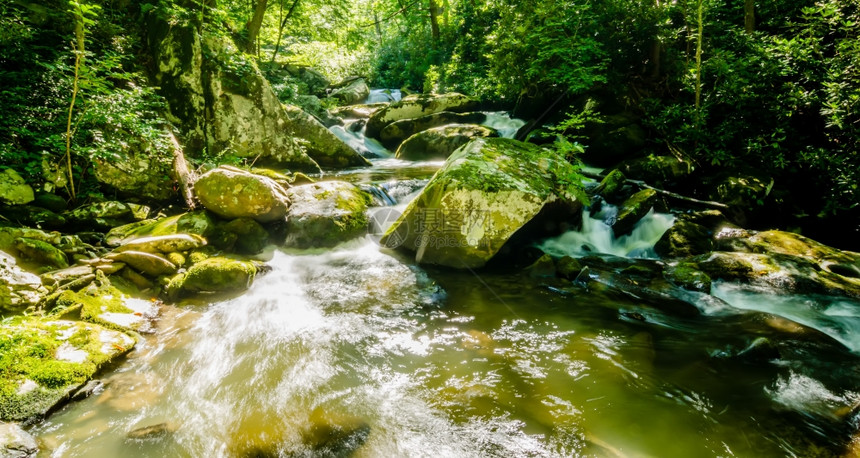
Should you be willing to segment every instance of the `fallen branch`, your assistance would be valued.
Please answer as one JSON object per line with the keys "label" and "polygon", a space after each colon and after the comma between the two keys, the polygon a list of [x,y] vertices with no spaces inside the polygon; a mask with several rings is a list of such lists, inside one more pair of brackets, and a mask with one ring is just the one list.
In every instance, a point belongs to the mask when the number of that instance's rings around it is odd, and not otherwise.
{"label": "fallen branch", "polygon": [[172,131],[168,135],[173,147],[173,170],[174,178],[178,183],[180,188],[180,192],[188,208],[192,210],[196,208],[196,204],[193,192],[193,186],[196,179],[195,173],[189,168],[183,152],[182,148]]}
{"label": "fallen branch", "polygon": [[[652,189],[658,193],[674,199],[697,204],[706,207],[721,210],[728,210],[731,208],[727,205],[719,202],[701,200],[689,197],[676,193],[651,186],[640,180],[625,179],[625,182],[642,188]],[[582,171],[582,175],[599,181],[604,179],[606,176],[597,173]]]}

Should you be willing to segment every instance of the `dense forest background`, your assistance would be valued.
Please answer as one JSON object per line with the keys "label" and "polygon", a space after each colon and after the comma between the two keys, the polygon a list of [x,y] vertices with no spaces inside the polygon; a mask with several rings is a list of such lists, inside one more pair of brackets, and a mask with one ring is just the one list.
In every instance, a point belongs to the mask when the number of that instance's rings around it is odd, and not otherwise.
{"label": "dense forest background", "polygon": [[[312,67],[333,83],[351,75],[364,75],[373,86],[420,92],[458,91],[479,98],[488,109],[510,109],[530,123],[520,136],[537,142],[563,134],[585,153],[586,162],[608,162],[613,149],[597,146],[594,134],[623,118],[627,136],[641,137],[635,156],[674,155],[709,177],[727,174],[747,177],[762,185],[748,208],[752,226],[782,225],[846,248],[856,248],[860,215],[860,4],[859,0],[778,1],[728,0],[630,1],[608,0],[211,0],[197,1],[165,0],[44,1],[0,0],[0,163],[18,171],[29,183],[77,202],[101,199],[106,191],[93,179],[92,163],[111,160],[132,141],[156,148],[168,141],[163,134],[165,102],[147,78],[151,58],[145,43],[147,16],[157,14],[175,21],[191,21],[208,34],[229,37],[244,51],[244,57],[221,62],[240,74],[250,58],[267,75],[280,99],[317,113],[334,103],[311,80],[290,74],[289,68]],[[198,151],[189,158],[194,163],[239,161],[227,151]],[[676,186],[695,195],[697,180]]]}

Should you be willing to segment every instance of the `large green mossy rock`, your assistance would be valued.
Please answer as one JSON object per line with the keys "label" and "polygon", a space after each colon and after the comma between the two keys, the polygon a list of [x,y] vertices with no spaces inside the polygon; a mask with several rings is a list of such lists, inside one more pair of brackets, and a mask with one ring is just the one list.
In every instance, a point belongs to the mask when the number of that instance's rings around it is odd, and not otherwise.
{"label": "large green mossy rock", "polygon": [[101,367],[131,350],[137,341],[130,335],[89,323],[48,318],[22,317],[0,325],[0,419],[7,421],[29,421],[41,418],[68,399],[69,395],[93,376]]}
{"label": "large green mossy rock", "polygon": [[308,155],[322,167],[337,168],[357,166],[367,166],[371,163],[346,144],[312,116],[298,107],[287,104],[284,108],[289,124],[288,128],[292,135],[300,141]]}
{"label": "large green mossy rock", "polygon": [[175,156],[183,154],[169,131],[165,130],[153,141],[132,133],[108,127],[102,130],[105,140],[116,147],[110,150],[111,156],[107,158],[97,158],[92,161],[94,176],[99,182],[125,196],[152,201],[166,201],[176,196],[173,165]]}
{"label": "large green mossy rock", "polygon": [[12,205],[20,205],[29,203],[34,200],[34,191],[16,171],[10,168],[0,170],[0,203]]}
{"label": "large green mossy rock", "polygon": [[116,330],[141,332],[151,330],[151,324],[158,312],[156,305],[150,301],[129,297],[116,288],[102,275],[98,275],[98,280],[92,283],[80,291],[65,290],[58,297],[56,301],[56,310],[65,314],[77,309],[82,320]]}
{"label": "large green mossy rock", "polygon": [[243,254],[257,254],[263,251],[269,243],[270,234],[265,228],[254,220],[249,218],[238,218],[220,226],[220,229],[227,233],[233,234],[237,237],[233,247],[235,252]]}
{"label": "large green mossy rock", "polygon": [[187,234],[199,236],[206,239],[216,231],[216,222],[210,213],[204,210],[198,210],[173,216],[157,219],[147,220],[116,227],[110,230],[105,237],[105,244],[116,247],[130,242],[137,239],[170,235]]}
{"label": "large green mossy rock", "polygon": [[15,241],[15,247],[18,251],[23,259],[36,263],[40,265],[60,269],[65,268],[69,266],[68,260],[65,253],[50,244],[40,240],[21,237]]}
{"label": "large green mossy rock", "polygon": [[673,156],[658,156],[653,154],[646,157],[639,158],[626,161],[618,166],[618,170],[622,171],[628,178],[643,181],[653,186],[665,187],[672,188],[689,180],[694,170],[693,166],[690,162],[681,160]]}
{"label": "large green mossy rock", "polygon": [[251,262],[219,257],[210,257],[191,266],[186,273],[178,275],[171,280],[167,288],[168,297],[175,299],[194,293],[241,292],[249,288],[253,281],[258,270],[256,265]]}
{"label": "large green mossy rock", "polygon": [[387,247],[401,247],[414,251],[417,262],[463,268],[482,267],[515,235],[527,225],[543,235],[558,227],[557,223],[571,219],[582,205],[569,195],[561,177],[576,176],[572,165],[554,153],[531,144],[503,138],[480,138],[472,141],[451,155],[417,198],[413,200],[380,241]]}
{"label": "large green mossy rock", "polygon": [[399,120],[385,126],[381,131],[378,136],[383,145],[390,148],[394,148],[403,141],[420,132],[437,127],[453,124],[478,124],[486,120],[486,114],[477,112],[463,113],[458,113],[445,111],[414,118]]}
{"label": "large green mossy rock", "polygon": [[336,100],[342,105],[351,105],[363,102],[370,95],[370,90],[364,78],[358,77],[350,78],[332,86],[333,89],[328,96]]}
{"label": "large green mossy rock", "polygon": [[681,217],[675,222],[671,228],[664,233],[654,247],[655,252],[662,257],[685,257],[702,254],[712,251],[714,245],[713,234],[704,226]]}
{"label": "large green mossy rock", "polygon": [[135,251],[151,253],[166,253],[187,251],[199,248],[207,244],[206,240],[201,236],[194,234],[177,233],[179,234],[169,234],[157,236],[152,236],[135,239],[123,243],[114,251],[118,252],[127,251]]}
{"label": "large green mossy rock", "polygon": [[18,267],[14,257],[0,250],[0,313],[13,312],[18,312],[29,307],[35,307],[48,294],[48,290],[44,287],[39,277]]}
{"label": "large green mossy rock", "polygon": [[652,189],[643,189],[625,200],[619,207],[618,214],[612,228],[616,238],[628,234],[632,231],[638,221],[640,220],[650,211],[657,200],[657,192]]}
{"label": "large green mossy rock", "polygon": [[328,181],[293,187],[287,192],[292,204],[288,213],[285,245],[303,248],[314,247],[328,247],[366,233],[368,221],[366,213],[373,199],[369,194],[350,183],[333,181]]}
{"label": "large green mossy rock", "polygon": [[116,201],[106,201],[87,204],[65,213],[64,216],[74,225],[79,228],[97,230],[109,230],[114,227],[124,225],[136,221],[140,221],[147,218],[150,211],[148,207],[136,204]]}
{"label": "large green mossy rock", "polygon": [[229,219],[245,217],[251,218],[261,222],[273,221],[283,219],[289,205],[289,200],[283,187],[269,178],[231,167],[221,167],[205,174],[198,179],[194,186],[195,193],[204,207],[216,214]]}
{"label": "large green mossy rock", "polygon": [[446,159],[458,148],[475,138],[499,136],[494,130],[483,126],[464,124],[452,124],[426,130],[415,134],[408,138],[398,147],[395,157],[399,159],[416,160]]}
{"label": "large green mossy rock", "polygon": [[66,226],[67,222],[65,217],[45,208],[28,205],[17,205],[0,209],[0,214],[9,221],[15,223],[25,226],[53,230],[61,229]]}
{"label": "large green mossy rock", "polygon": [[453,112],[468,112],[478,110],[479,104],[475,100],[458,93],[449,93],[445,94],[433,94],[411,95],[404,97],[399,101],[377,111],[371,116],[367,123],[366,136],[377,137],[384,127],[394,122],[406,119],[412,119],[444,111]]}

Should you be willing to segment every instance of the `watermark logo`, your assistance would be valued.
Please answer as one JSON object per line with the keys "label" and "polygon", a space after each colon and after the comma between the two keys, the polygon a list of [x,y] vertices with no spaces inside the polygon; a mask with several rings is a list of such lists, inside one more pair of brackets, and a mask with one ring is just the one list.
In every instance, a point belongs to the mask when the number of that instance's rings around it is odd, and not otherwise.
{"label": "watermark logo", "polygon": [[397,210],[390,207],[385,207],[374,210],[370,214],[367,229],[367,235],[373,242],[382,247],[393,249],[400,247],[405,243],[404,235],[409,233],[409,229],[408,221],[405,218],[400,224],[399,229],[391,234],[383,241],[386,231],[403,215]]}

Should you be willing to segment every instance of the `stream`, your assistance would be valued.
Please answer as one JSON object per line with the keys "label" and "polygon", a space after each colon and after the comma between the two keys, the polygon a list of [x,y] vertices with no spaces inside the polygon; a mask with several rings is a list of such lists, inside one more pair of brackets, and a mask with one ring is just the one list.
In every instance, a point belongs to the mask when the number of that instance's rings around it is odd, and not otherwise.
{"label": "stream", "polygon": [[[379,248],[370,237],[350,241],[328,250],[287,250],[273,247],[260,256],[272,269],[240,296],[163,307],[156,333],[147,335],[127,359],[104,374],[104,388],[91,397],[68,405],[33,428],[47,457],[214,457],[219,456],[492,457],[597,456],[602,457],[827,456],[847,441],[860,399],[860,304],[847,299],[785,296],[778,291],[745,289],[728,283],[714,283],[712,296],[677,289],[669,297],[626,294],[598,279],[579,285],[489,269],[475,272],[420,266],[405,254]],[[672,216],[651,213],[626,237],[616,240],[602,221],[611,214],[584,215],[584,229],[541,242],[540,246],[552,255],[604,253],[631,263],[659,262],[651,247],[672,224]],[[381,149],[371,167],[338,172],[333,177],[372,188],[385,209],[405,206],[443,163],[398,161]],[[519,121],[497,113],[487,121],[506,135]],[[756,345],[763,339],[778,343],[779,358],[771,358]],[[682,301],[697,313],[673,313],[664,301]],[[344,129],[370,150],[378,146],[358,133]]]}

